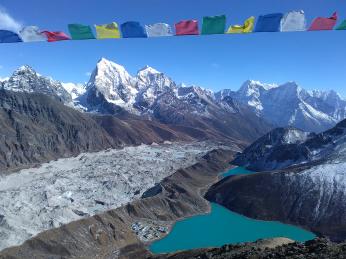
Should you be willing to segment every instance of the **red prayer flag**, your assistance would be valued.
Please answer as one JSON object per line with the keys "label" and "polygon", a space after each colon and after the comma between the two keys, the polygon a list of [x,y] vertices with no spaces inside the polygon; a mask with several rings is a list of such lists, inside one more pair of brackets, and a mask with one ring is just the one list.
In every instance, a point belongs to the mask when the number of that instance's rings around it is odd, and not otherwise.
{"label": "red prayer flag", "polygon": [[68,36],[63,32],[57,32],[43,31],[42,33],[46,35],[48,42],[52,42],[66,40],[70,40],[70,37]]}
{"label": "red prayer flag", "polygon": [[181,21],[175,24],[176,34],[177,35],[197,35],[199,34],[198,25],[198,21],[196,20],[184,20],[186,21]]}
{"label": "red prayer flag", "polygon": [[322,17],[317,17],[312,23],[309,29],[308,29],[309,31],[318,30],[332,30],[336,24],[337,22],[337,12],[334,12],[332,16],[328,18]]}

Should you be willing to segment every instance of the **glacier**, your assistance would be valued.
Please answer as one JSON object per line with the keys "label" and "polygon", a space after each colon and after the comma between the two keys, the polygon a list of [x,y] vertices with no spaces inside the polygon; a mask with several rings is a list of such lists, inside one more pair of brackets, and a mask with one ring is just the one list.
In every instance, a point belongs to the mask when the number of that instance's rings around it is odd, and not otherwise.
{"label": "glacier", "polygon": [[0,178],[0,249],[20,244],[31,237],[47,229],[54,228],[78,219],[116,208],[129,202],[140,198],[144,191],[152,187],[166,177],[172,174],[180,168],[184,168],[196,163],[198,159],[209,151],[217,147],[216,145],[208,142],[185,143],[173,143],[146,145],[124,147],[123,149],[111,149],[95,153],[84,153],[72,158],[65,158],[43,164],[37,168],[24,169],[18,172]]}

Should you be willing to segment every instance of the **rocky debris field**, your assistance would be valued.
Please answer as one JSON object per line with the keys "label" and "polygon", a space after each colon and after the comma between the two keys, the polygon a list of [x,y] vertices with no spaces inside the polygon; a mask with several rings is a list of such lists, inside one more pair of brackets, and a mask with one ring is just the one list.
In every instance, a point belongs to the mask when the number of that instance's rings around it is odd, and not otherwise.
{"label": "rocky debris field", "polygon": [[216,147],[215,143],[197,142],[195,143],[180,143],[156,145],[143,145],[135,147],[126,147],[122,149],[111,149],[95,153],[84,153],[72,158],[61,159],[44,164],[38,168],[24,169],[16,173],[0,178],[0,249],[19,244],[42,231],[60,226],[64,224],[118,207],[141,197],[144,191],[158,183],[164,178],[172,174],[178,169],[190,166],[208,151]]}

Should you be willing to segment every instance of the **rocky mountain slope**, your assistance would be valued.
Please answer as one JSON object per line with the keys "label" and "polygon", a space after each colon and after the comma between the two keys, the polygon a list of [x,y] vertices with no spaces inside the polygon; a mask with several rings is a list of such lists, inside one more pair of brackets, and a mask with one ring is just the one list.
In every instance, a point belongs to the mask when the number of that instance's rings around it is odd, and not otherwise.
{"label": "rocky mountain slope", "polygon": [[316,132],[320,132],[332,127],[339,121],[346,118],[346,101],[338,94],[334,91],[307,91],[303,89],[294,82],[289,82],[281,85],[271,84],[264,84],[258,81],[248,80],[242,86],[239,90],[235,92],[230,90],[223,90],[217,93],[217,98],[222,98],[226,96],[230,96],[239,102],[248,105],[259,116],[265,119],[278,127],[292,126],[307,131]]}
{"label": "rocky mountain slope", "polygon": [[94,151],[112,147],[113,143],[112,139],[103,128],[98,125],[92,118],[64,105],[60,102],[41,94],[16,92],[4,90],[0,90],[0,137],[2,145],[0,145],[0,171],[2,172],[8,169],[15,169],[24,166],[28,166],[62,157],[75,155],[83,151]]}
{"label": "rocky mountain slope", "polygon": [[179,252],[172,254],[167,254],[149,257],[160,259],[166,258],[173,259],[194,259],[192,258],[200,259],[209,258],[218,259],[222,259],[226,258],[231,259],[248,258],[265,259],[269,258],[288,259],[304,258],[309,259],[313,259],[317,258],[324,259],[338,259],[346,257],[346,242],[339,244],[333,243],[324,238],[320,238],[302,243],[295,242],[282,238],[276,238],[268,240],[260,240],[252,243],[248,243],[232,245],[226,245],[219,248],[210,248]]}
{"label": "rocky mountain slope", "polygon": [[2,145],[0,145],[0,173],[31,166],[59,158],[73,156],[83,152],[92,152],[114,147],[129,145],[149,144],[156,142],[183,140],[190,141],[210,138],[208,134],[201,131],[182,127],[176,127],[172,128],[168,125],[164,125],[154,121],[149,121],[138,118],[119,119],[111,116],[92,116],[78,111],[65,105],[61,102],[46,95],[41,94],[0,90],[0,137]]}
{"label": "rocky mountain slope", "polygon": [[[274,132],[292,132],[292,129],[274,131],[266,136],[246,150],[242,162],[247,157],[251,159],[252,153],[255,157],[245,166],[257,168],[261,170],[266,170],[274,164],[285,168],[272,172],[267,172],[231,177],[225,179],[211,188],[207,195],[208,199],[215,201],[234,211],[259,219],[276,220],[305,227],[313,231],[327,236],[334,240],[338,241],[346,239],[346,192],[346,119],[331,129],[318,135],[308,136],[304,133],[295,130],[299,138],[295,140],[293,144],[283,144],[273,138],[271,142],[275,145],[266,149],[266,142]],[[259,154],[256,158],[255,146],[259,149]],[[276,143],[281,150],[276,149]],[[264,158],[265,162],[258,162]]]}

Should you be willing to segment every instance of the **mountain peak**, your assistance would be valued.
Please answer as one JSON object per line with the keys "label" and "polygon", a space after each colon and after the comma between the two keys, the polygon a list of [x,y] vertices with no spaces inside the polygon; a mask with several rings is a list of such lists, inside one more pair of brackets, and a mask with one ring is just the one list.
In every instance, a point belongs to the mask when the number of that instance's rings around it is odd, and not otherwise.
{"label": "mountain peak", "polygon": [[97,63],[102,63],[113,62],[108,59],[104,57],[101,57],[98,61]]}
{"label": "mountain peak", "polygon": [[66,103],[70,103],[71,99],[70,95],[63,87],[59,81],[56,81],[49,77],[43,76],[36,72],[32,67],[27,65],[23,65],[14,71],[14,72],[10,77],[4,84],[4,89],[19,92],[39,93],[47,95]]}
{"label": "mountain peak", "polygon": [[98,62],[96,66],[97,70],[114,70],[124,72],[126,71],[124,67],[123,66],[116,63],[107,59],[102,57]]}
{"label": "mountain peak", "polygon": [[124,67],[105,58],[101,58],[98,62],[86,86],[86,92],[78,98],[82,100],[86,98],[92,98],[91,96],[98,98],[99,94],[101,93],[107,102],[121,106],[127,105],[133,103],[135,95],[137,92],[135,85],[135,79],[128,73]]}
{"label": "mountain peak", "polygon": [[158,74],[162,73],[153,68],[147,65],[145,66],[141,69],[139,70],[137,74],[139,75],[137,76],[147,76],[149,74]]}
{"label": "mountain peak", "polygon": [[33,74],[37,74],[36,72],[31,66],[27,65],[23,65],[21,66],[15,70],[14,74],[15,74],[21,73],[20,74],[26,73]]}
{"label": "mountain peak", "polygon": [[245,81],[242,86],[242,87],[253,88],[263,88],[265,90],[270,90],[270,89],[278,87],[278,85],[273,83],[269,84],[270,83],[263,83],[257,80],[253,80],[251,79],[246,81]]}

